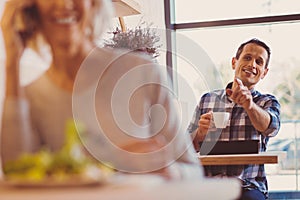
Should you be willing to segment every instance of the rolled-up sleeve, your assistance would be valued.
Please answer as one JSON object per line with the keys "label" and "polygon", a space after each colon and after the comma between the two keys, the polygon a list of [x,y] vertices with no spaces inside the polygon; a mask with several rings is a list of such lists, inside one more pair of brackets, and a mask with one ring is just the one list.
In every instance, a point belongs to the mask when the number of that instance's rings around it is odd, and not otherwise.
{"label": "rolled-up sleeve", "polygon": [[270,137],[276,136],[279,131],[280,127],[280,104],[276,98],[274,96],[270,95],[269,94],[269,99],[266,103],[264,107],[264,109],[269,113],[271,120],[270,118],[270,122],[268,128],[264,133]]}

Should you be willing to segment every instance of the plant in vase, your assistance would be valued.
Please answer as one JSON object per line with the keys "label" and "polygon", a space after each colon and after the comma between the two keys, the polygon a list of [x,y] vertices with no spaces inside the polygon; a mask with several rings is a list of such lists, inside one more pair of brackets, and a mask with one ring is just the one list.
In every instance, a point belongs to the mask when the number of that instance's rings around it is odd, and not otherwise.
{"label": "plant in vase", "polygon": [[157,32],[157,29],[151,28],[152,22],[150,25],[144,22],[134,28],[127,28],[126,31],[122,31],[119,27],[116,27],[114,31],[108,33],[113,34],[111,38],[108,40],[104,40],[104,45],[107,47],[128,49],[134,51],[145,53],[153,58],[155,58],[159,56],[159,48],[163,45],[159,44],[160,38],[160,37]]}

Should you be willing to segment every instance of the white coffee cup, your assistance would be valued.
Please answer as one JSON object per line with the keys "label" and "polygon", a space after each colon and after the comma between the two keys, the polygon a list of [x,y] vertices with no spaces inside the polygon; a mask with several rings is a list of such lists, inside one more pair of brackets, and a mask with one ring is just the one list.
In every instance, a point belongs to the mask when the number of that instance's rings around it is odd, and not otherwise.
{"label": "white coffee cup", "polygon": [[213,112],[213,120],[216,128],[226,128],[227,125],[229,120],[230,114],[229,112]]}

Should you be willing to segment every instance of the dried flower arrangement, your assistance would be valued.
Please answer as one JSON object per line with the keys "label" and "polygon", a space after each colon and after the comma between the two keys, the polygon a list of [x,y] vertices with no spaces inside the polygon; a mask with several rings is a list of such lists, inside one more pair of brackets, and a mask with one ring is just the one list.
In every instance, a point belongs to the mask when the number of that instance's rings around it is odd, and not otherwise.
{"label": "dried flower arrangement", "polygon": [[146,53],[152,57],[153,58],[155,58],[159,56],[159,49],[162,45],[158,44],[160,40],[160,38],[158,34],[156,29],[152,28],[151,29],[152,24],[148,24],[144,22],[142,23],[136,27],[131,29],[129,28],[128,27],[124,33],[119,27],[116,27],[114,31],[108,33],[113,34],[113,35],[111,39],[107,40],[104,41],[104,45],[107,47],[118,48],[123,48],[135,51],[140,51]]}

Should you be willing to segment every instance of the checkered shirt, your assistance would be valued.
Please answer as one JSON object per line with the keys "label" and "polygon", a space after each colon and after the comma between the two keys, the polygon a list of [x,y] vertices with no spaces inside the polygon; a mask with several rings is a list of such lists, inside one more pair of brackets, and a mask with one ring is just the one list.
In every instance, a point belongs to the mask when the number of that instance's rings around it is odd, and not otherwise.
{"label": "checkered shirt", "polygon": [[[253,101],[263,109],[269,113],[271,118],[271,121],[267,129],[264,134],[269,136],[267,137],[263,136],[263,134],[255,129],[252,125],[250,120],[245,110],[239,105],[231,101],[226,94],[226,90],[217,90],[204,94],[196,108],[192,119],[187,131],[191,134],[194,134],[198,128],[198,122],[201,115],[210,111],[216,112],[217,111],[228,111],[232,114],[226,128],[211,132],[206,136],[205,140],[209,141],[218,139],[223,141],[238,140],[260,140],[260,152],[266,151],[267,144],[269,137],[273,137],[278,133],[280,126],[280,105],[276,98],[269,94],[262,94],[254,89],[250,90],[253,97]],[[268,188],[264,165],[244,165],[242,166],[238,165],[232,166],[205,166],[205,172],[207,176],[214,176],[218,175],[233,176],[239,177],[242,181],[244,189],[250,189],[257,188],[267,196]],[[232,83],[229,83],[226,88],[232,88]]]}

